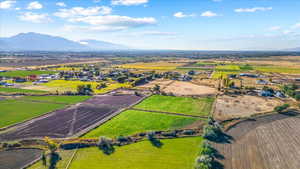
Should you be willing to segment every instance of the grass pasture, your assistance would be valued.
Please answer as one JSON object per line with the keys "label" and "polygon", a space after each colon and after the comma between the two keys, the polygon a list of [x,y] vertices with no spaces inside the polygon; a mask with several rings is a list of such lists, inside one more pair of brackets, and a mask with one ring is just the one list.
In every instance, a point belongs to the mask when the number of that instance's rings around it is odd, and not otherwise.
{"label": "grass pasture", "polygon": [[228,77],[228,75],[233,74],[238,74],[238,72],[232,71],[234,72],[228,71],[214,71],[212,75],[213,80],[214,79],[218,79]]}
{"label": "grass pasture", "polygon": [[33,70],[16,70],[16,71],[0,72],[0,76],[9,77],[25,77],[30,75],[34,75],[49,74],[53,74],[57,72],[53,71],[49,71]]}
{"label": "grass pasture", "polygon": [[149,110],[167,112],[184,114],[188,115],[207,116],[208,116],[211,110],[214,99],[212,98],[197,98],[181,97],[165,96],[157,95],[153,95],[145,100],[141,103],[134,107],[140,109]]}
{"label": "grass pasture", "polygon": [[268,73],[276,73],[291,74],[300,74],[300,68],[283,67],[279,66],[255,66],[254,69],[261,72]]}
{"label": "grass pasture", "polygon": [[150,70],[174,70],[178,67],[182,66],[184,64],[180,63],[176,63],[162,62],[150,62],[148,63],[138,63],[126,64],[118,66],[118,67],[128,69],[133,69]]}
{"label": "grass pasture", "polygon": [[[47,113],[58,109],[64,108],[66,105],[85,100],[86,99],[85,95],[84,97],[78,96],[25,96],[20,98],[14,99],[9,99],[0,101],[0,105],[1,109],[0,114],[0,128],[4,127],[25,121],[33,118]],[[53,101],[53,103],[50,102]],[[68,97],[70,98],[65,98]],[[34,100],[36,101],[31,101]],[[60,103],[55,103],[58,102]]]}
{"label": "grass pasture", "polygon": [[4,87],[0,87],[0,93],[19,93],[34,94],[43,94],[47,93],[46,91],[36,90],[25,89],[15,88]]}
{"label": "grass pasture", "polygon": [[181,128],[188,125],[193,123],[198,120],[197,118],[177,116],[178,115],[170,115],[159,113],[146,112],[133,110],[129,110],[122,113],[111,120],[102,125],[83,136],[85,138],[92,138],[101,136],[116,137],[122,135],[126,136],[142,132],[158,130],[164,130]]}
{"label": "grass pasture", "polygon": [[122,169],[189,169],[193,168],[195,159],[197,155],[200,150],[199,146],[202,141],[202,137],[192,137],[190,138],[185,138],[171,139],[161,140],[164,145],[160,148],[154,147],[149,141],[145,141],[121,147],[117,147],[114,153],[110,155],[105,155],[97,148],[90,148],[80,149],[75,156],[70,166],[70,169],[111,169],[115,168]]}

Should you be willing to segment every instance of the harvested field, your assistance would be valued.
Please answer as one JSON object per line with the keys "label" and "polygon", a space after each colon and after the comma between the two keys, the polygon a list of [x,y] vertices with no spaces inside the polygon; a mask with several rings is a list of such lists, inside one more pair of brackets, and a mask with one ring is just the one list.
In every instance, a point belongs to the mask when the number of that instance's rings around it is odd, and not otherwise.
{"label": "harvested field", "polygon": [[120,110],[129,106],[137,102],[143,98],[135,95],[100,95],[92,98],[84,102],[74,105],[70,107],[53,112],[37,119],[35,119],[19,125],[12,129],[7,132],[0,135],[0,140],[10,140],[30,138],[41,138],[46,136],[56,138],[61,138],[73,136],[73,135],[86,129],[100,122],[108,120],[109,117],[112,116]]}
{"label": "harvested field", "polygon": [[273,111],[274,107],[281,105],[281,101],[274,99],[260,97],[247,95],[241,96],[234,96],[222,95],[217,98],[215,111],[214,112],[214,118],[221,121],[240,117],[248,117],[252,115],[260,114],[265,113],[271,111]]}
{"label": "harvested field", "polygon": [[232,143],[225,143],[213,144],[220,154],[225,157],[223,160],[218,160],[224,165],[224,169],[300,169],[300,129],[299,131],[300,124],[300,120],[299,116],[295,116],[279,114],[256,118],[250,121],[243,122],[228,131],[228,134],[233,137]]}
{"label": "harvested field", "polygon": [[167,93],[172,93],[179,96],[196,96],[211,95],[215,95],[217,91],[216,90],[216,89],[210,87],[197,85],[192,83],[186,82],[177,81],[168,86],[164,89],[162,90]]}
{"label": "harvested field", "polygon": [[17,169],[25,167],[25,166],[34,161],[38,159],[42,154],[42,150],[38,149],[15,149],[17,150],[1,151],[0,152],[0,169]]}
{"label": "harvested field", "polygon": [[155,85],[159,85],[161,89],[163,89],[169,85],[173,82],[175,81],[162,79],[156,79],[158,80],[151,81],[151,82],[144,85],[138,86],[135,88],[142,89],[151,89],[155,87]]}

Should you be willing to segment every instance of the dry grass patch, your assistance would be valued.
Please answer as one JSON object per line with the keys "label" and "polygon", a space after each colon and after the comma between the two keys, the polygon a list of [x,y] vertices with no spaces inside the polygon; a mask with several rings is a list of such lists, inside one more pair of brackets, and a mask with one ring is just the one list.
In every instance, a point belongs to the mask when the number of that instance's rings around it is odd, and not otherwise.
{"label": "dry grass patch", "polygon": [[243,96],[236,96],[234,97],[226,95],[225,95],[217,97],[216,106],[214,114],[214,118],[218,120],[226,120],[234,118],[243,117],[248,117],[252,115],[265,113],[271,111],[277,106],[283,104],[277,99],[273,99],[254,96],[245,95]]}
{"label": "dry grass patch", "polygon": [[217,92],[215,88],[211,88],[211,87],[197,85],[189,82],[185,82],[177,81],[173,83],[165,88],[163,91],[167,93],[172,93],[179,96],[193,96],[197,95],[201,96],[206,95],[213,95]]}

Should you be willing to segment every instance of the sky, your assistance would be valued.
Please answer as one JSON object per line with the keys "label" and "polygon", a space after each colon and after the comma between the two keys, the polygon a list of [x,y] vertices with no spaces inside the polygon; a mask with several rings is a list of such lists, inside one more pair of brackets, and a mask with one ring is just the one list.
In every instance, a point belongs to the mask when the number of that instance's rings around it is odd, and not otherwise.
{"label": "sky", "polygon": [[0,37],[7,37],[15,35],[19,33],[34,32],[64,37],[71,40],[78,41],[86,39],[92,39],[99,40],[126,45],[133,48],[142,49],[167,49],[190,50],[276,50],[300,47],[300,0],[36,0],[0,0]]}

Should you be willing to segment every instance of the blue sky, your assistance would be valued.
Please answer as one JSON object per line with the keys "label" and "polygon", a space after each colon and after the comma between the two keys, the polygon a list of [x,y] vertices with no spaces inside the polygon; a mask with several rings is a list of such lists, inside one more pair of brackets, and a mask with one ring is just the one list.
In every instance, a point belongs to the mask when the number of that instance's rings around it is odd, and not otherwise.
{"label": "blue sky", "polygon": [[296,47],[300,47],[300,1],[296,0],[36,0],[0,0],[0,36],[3,37],[11,36],[23,32],[34,32],[60,36],[76,41],[84,39],[93,39],[122,44],[133,47],[143,49],[172,49],[195,50],[248,50],[283,49]]}

